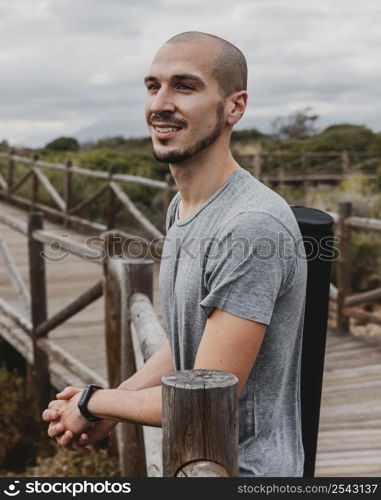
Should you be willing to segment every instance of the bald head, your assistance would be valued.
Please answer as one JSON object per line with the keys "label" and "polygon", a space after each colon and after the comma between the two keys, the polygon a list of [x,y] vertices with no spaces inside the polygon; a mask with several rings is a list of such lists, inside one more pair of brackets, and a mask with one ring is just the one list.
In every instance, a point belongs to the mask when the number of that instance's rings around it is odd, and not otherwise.
{"label": "bald head", "polygon": [[205,33],[194,31],[180,33],[169,39],[166,43],[203,43],[208,42],[215,45],[216,49],[216,54],[211,63],[211,73],[218,83],[223,97],[242,90],[247,90],[247,65],[246,60],[242,52],[235,46],[229,42],[217,36]]}

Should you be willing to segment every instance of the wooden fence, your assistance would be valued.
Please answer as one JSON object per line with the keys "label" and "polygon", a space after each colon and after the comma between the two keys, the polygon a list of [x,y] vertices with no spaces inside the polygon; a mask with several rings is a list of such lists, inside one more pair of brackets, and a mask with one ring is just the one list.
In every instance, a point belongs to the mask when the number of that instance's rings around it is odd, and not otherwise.
{"label": "wooden fence", "polygon": [[[117,202],[120,202],[129,215],[135,220],[149,238],[140,242],[147,244],[156,253],[160,254],[160,244],[164,239],[164,233],[153,225],[135,205],[117,182],[137,184],[164,190],[164,213],[177,189],[171,174],[167,174],[165,182],[126,174],[116,174],[111,166],[107,172],[94,171],[73,166],[70,160],[63,165],[38,160],[37,156],[31,159],[7,153],[0,153],[0,157],[7,161],[6,180],[0,173],[0,197],[21,206],[41,210],[47,216],[60,221],[66,226],[72,223],[79,227],[99,234],[114,228]],[[340,240],[338,250],[342,257],[338,265],[337,286],[331,285],[331,294],[332,308],[337,311],[337,328],[341,331],[349,331],[349,316],[380,324],[379,317],[355,306],[380,299],[381,295],[380,289],[350,296],[350,277],[351,273],[350,254],[351,228],[369,231],[381,231],[381,219],[362,218],[351,216],[352,209],[350,202],[340,202],[337,213],[331,213],[336,225],[336,235]],[[321,155],[341,160],[342,175],[348,176],[351,162],[363,157],[379,158],[380,152],[362,153],[351,153],[347,151],[319,153],[312,152],[292,153],[266,153],[259,149],[255,155],[244,156],[252,166],[256,177],[262,178],[263,182],[281,180],[278,174],[271,178],[267,174],[263,176],[263,164],[266,158],[283,157],[287,155],[301,158],[307,168],[309,159]],[[74,175],[84,176],[105,181],[104,185],[84,200],[73,206],[72,198]],[[107,192],[106,225],[81,218],[79,212],[99,198],[104,192]],[[42,171],[45,169],[59,170],[64,173],[63,184],[64,199]],[[43,185],[58,207],[53,208],[39,202],[38,195],[39,182]],[[33,178],[31,200],[14,194],[26,181],[29,177]],[[324,174],[309,174],[297,177],[307,183],[320,179],[336,179],[334,174]],[[30,165],[30,170],[16,182],[14,182],[16,163]],[[118,234],[123,238],[128,238],[128,234],[119,230]],[[373,178],[376,174],[367,174]],[[65,242],[60,241],[65,249]],[[292,174],[288,180],[294,179]]]}
{"label": "wooden fence", "polygon": [[[12,339],[29,364],[32,384],[35,389],[40,413],[50,402],[51,370],[57,375],[66,370],[76,375],[84,383],[94,383],[104,387],[115,387],[136,372],[163,343],[165,334],[152,305],[153,287],[153,260],[128,260],[109,253],[118,247],[114,242],[120,242],[121,233],[116,231],[103,233],[103,253],[91,256],[91,261],[96,265],[103,265],[103,278],[69,304],[48,318],[44,253],[44,244],[60,241],[64,250],[77,257],[86,259],[90,249],[86,245],[69,241],[43,229],[43,216],[42,212],[30,211],[27,224],[5,214],[0,214],[0,222],[28,237],[30,292],[26,286],[5,241],[1,240],[1,251],[22,305],[23,314],[0,297],[0,312],[20,328],[11,332],[17,339]],[[231,375],[205,371],[193,373],[176,372],[167,376],[163,399],[164,439],[162,448],[162,430],[128,423],[119,424],[116,435],[121,471],[124,476],[161,476],[163,472],[163,458],[166,465],[164,475],[192,476],[219,475],[224,476],[237,474],[238,445],[236,420],[238,411],[237,380]],[[103,294],[105,299],[105,326],[108,380],[104,380],[95,372],[67,353],[49,338],[49,332],[69,319]],[[179,441],[179,436],[184,436],[185,415],[190,415],[189,408],[193,406],[194,411],[202,411],[205,404],[210,411],[203,426],[196,426],[192,432],[192,447]],[[176,402],[176,408],[179,412],[182,404],[188,406],[181,411],[183,417],[178,420],[168,399]],[[205,457],[206,428],[210,449]],[[201,398],[196,409],[193,405],[196,398]],[[175,428],[176,439],[171,435]],[[224,423],[221,427],[221,417]]]}
{"label": "wooden fence", "polygon": [[337,288],[331,283],[330,294],[330,298],[333,303],[332,307],[336,312],[336,327],[339,332],[347,333],[350,332],[350,318],[354,318],[381,325],[381,317],[367,311],[363,308],[357,306],[381,300],[381,287],[361,293],[351,294],[351,239],[352,229],[366,231],[381,232],[381,219],[365,218],[352,216],[352,203],[348,201],[339,202],[338,213],[329,213],[334,219],[337,230],[337,234],[339,238],[339,243],[338,248],[340,257],[337,267]]}
{"label": "wooden fence", "polygon": [[338,183],[356,174],[361,174],[366,178],[371,180],[376,178],[376,170],[375,165],[381,166],[381,152],[377,151],[371,152],[336,151],[316,152],[307,151],[297,152],[282,151],[272,152],[265,152],[259,144],[255,154],[236,154],[237,159],[257,178],[266,184],[280,185],[287,184],[302,184],[306,190],[312,185],[319,183]]}
{"label": "wooden fence", "polygon": [[[0,249],[23,307],[24,316],[0,297],[0,312],[19,326],[17,343],[32,368],[32,378],[38,393],[40,409],[46,408],[50,395],[50,369],[59,370],[65,369],[77,374],[84,383],[95,383],[104,387],[114,387],[134,373],[158,348],[164,340],[164,331],[152,305],[153,261],[124,259],[117,242],[127,234],[113,229],[116,197],[153,239],[163,239],[164,235],[137,209],[116,182],[133,182],[166,190],[167,206],[174,192],[173,180],[167,178],[166,182],[119,174],[98,172],[73,167],[69,162],[65,166],[10,156],[8,160],[7,180],[0,176],[0,194],[5,200],[33,208],[26,224],[5,214],[0,214],[0,222],[27,236],[30,274],[30,291],[25,285],[5,242],[1,241]],[[203,383],[203,394],[200,393],[200,379],[195,375],[177,372],[163,379],[163,394],[164,468],[161,455],[161,429],[122,423],[118,427],[117,438],[122,474],[127,476],[194,475],[233,475],[237,474],[236,431],[236,384],[234,380],[208,373],[198,376],[208,378],[208,384]],[[72,222],[80,223],[104,236],[104,259],[89,259],[96,265],[102,265],[104,276],[89,289],[52,316],[47,318],[45,264],[41,254],[44,245],[58,240],[62,249],[84,260],[89,256],[89,250],[85,245],[65,239],[43,229],[43,213],[36,208],[59,218],[65,224]],[[104,294],[105,299],[108,381],[104,380],[86,366],[70,356],[49,339],[49,332]],[[355,306],[381,298],[381,289],[350,296],[350,245],[351,229],[381,231],[381,220],[352,217],[350,202],[340,202],[338,213],[331,213],[338,228],[340,259],[338,263],[337,288],[331,284],[331,298],[337,312],[337,327],[346,334],[349,330],[349,318],[354,317],[381,324],[381,318]],[[85,175],[106,180],[102,190],[107,190],[109,197],[107,226],[80,219],[76,214],[87,204],[95,200],[101,189],[75,207],[70,208],[70,188],[73,174]],[[193,410],[189,402],[198,400],[198,409],[203,404],[216,409],[206,413],[205,427],[196,427],[189,443],[183,426],[192,421],[187,419]],[[65,171],[65,199],[62,199],[40,168],[56,168]],[[57,210],[38,202],[38,182],[43,184],[57,204]],[[15,196],[15,192],[29,176],[33,176],[33,190],[31,200]],[[15,160],[31,165],[31,170],[16,183],[12,181]],[[225,448],[221,449],[214,444],[221,441],[221,425],[217,415],[227,416],[223,432]],[[202,449],[193,443],[205,443],[206,438],[210,446]],[[174,415],[173,408],[174,397],[180,413]],[[221,387],[227,391],[221,398]]]}
{"label": "wooden fence", "polygon": [[[75,167],[70,160],[66,161],[65,165],[42,161],[38,160],[38,155],[34,155],[33,159],[6,153],[0,153],[0,157],[7,162],[6,173],[5,177],[0,174],[0,194],[3,199],[23,207],[41,210],[49,217],[63,223],[65,227],[73,223],[85,229],[98,233],[114,228],[118,201],[130,215],[144,230],[151,239],[160,239],[164,237],[163,232],[155,227],[134,204],[118,183],[128,183],[141,185],[151,188],[158,188],[164,190],[164,213],[177,189],[174,183],[172,176],[168,174],[165,182],[137,176],[115,173],[114,167],[109,167],[108,172],[99,171]],[[73,202],[73,187],[75,175],[84,176],[89,178],[103,180],[104,184],[87,198],[76,205]],[[78,215],[83,209],[99,199],[103,193],[107,193],[106,218],[107,224],[102,224],[82,218]],[[42,170],[55,170],[63,173],[62,197]],[[39,188],[40,184],[45,188],[56,206],[52,207],[41,203],[39,199]],[[18,189],[25,184],[30,177],[32,181],[30,199],[19,196],[15,194]],[[18,163],[31,167],[24,176],[15,182],[15,172]]]}

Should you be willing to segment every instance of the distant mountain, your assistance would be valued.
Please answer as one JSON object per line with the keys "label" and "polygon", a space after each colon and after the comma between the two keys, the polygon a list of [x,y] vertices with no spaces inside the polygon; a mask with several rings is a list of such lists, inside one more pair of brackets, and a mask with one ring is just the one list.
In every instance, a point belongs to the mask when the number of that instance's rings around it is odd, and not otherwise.
{"label": "distant mountain", "polygon": [[126,137],[141,137],[148,134],[148,132],[144,122],[142,119],[136,121],[132,127],[132,117],[127,118],[121,118],[106,120],[100,120],[89,126],[82,129],[71,135],[74,137],[80,142],[91,141],[95,141],[107,137],[121,136]]}

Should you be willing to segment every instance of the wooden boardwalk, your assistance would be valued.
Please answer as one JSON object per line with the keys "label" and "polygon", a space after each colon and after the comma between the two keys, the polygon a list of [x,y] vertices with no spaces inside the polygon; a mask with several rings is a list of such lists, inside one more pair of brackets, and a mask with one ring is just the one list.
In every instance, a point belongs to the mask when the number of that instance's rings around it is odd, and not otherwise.
{"label": "wooden boardwalk", "polygon": [[[381,476],[381,345],[352,337],[342,336],[329,332],[327,343],[316,469],[316,476]],[[104,329],[104,299],[102,297],[51,332],[48,337],[67,352],[106,379],[106,363]],[[48,294],[48,316],[52,315],[102,278],[102,267],[71,255],[54,263],[60,253],[45,246],[45,252],[51,257],[46,266]],[[8,246],[25,282],[29,284],[27,254],[27,238],[21,234],[0,223],[0,234]],[[0,256],[0,296],[21,312],[21,307]],[[46,221],[45,228],[59,235],[67,235],[71,239],[84,243],[88,237]],[[26,222],[27,212],[0,202],[0,211]],[[155,263],[154,284],[154,304],[157,314],[161,318],[158,288],[158,277],[159,263]],[[0,334],[7,338],[13,330],[8,319],[0,315]],[[52,380],[59,389],[66,381],[57,378]],[[66,382],[80,383],[79,379],[67,377]]]}

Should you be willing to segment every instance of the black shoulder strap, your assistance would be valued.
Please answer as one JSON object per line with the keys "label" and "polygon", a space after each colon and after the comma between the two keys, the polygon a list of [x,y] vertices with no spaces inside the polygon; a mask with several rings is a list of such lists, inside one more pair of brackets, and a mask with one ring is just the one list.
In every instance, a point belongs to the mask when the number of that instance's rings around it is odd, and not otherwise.
{"label": "black shoulder strap", "polygon": [[304,242],[307,257],[308,271],[302,351],[301,374],[301,403],[303,444],[305,454],[304,477],[314,477],[320,410],[327,328],[331,274],[331,264],[333,257],[333,218],[325,212],[307,207],[293,206],[291,208],[297,220]]}

